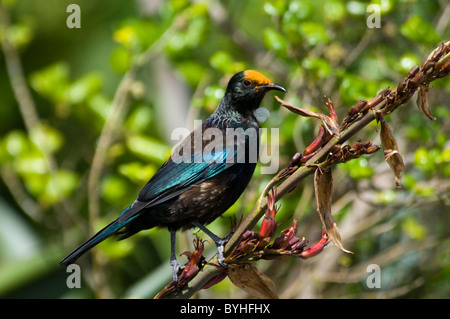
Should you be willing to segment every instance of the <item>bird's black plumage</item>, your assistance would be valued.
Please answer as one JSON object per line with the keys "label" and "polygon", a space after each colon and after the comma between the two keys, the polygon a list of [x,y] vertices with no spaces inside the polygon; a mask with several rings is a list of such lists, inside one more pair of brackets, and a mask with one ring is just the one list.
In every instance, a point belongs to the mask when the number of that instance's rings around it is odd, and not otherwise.
{"label": "bird's black plumage", "polygon": [[[176,147],[169,158],[143,188],[134,202],[122,212],[118,218],[61,261],[62,264],[71,264],[86,251],[112,235],[119,235],[124,239],[142,230],[157,227],[167,227],[172,235],[172,254],[171,263],[174,268],[174,280],[178,266],[174,252],[175,231],[194,227],[208,224],[224,213],[240,196],[249,182],[255,169],[257,156],[251,157],[251,152],[259,153],[259,125],[253,113],[259,106],[267,90],[286,90],[256,71],[248,70],[236,74],[230,79],[224,96],[215,112]],[[237,131],[246,133],[229,139],[226,138]],[[217,147],[210,148],[213,141]],[[210,133],[223,133],[218,136]]]}

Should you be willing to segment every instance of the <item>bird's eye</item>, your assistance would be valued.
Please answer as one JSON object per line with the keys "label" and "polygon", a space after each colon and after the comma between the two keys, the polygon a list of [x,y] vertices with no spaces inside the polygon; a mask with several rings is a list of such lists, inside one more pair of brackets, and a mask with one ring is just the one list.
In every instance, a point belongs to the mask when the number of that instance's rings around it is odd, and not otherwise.
{"label": "bird's eye", "polygon": [[251,82],[247,80],[243,80],[245,81],[243,83],[245,87],[249,87],[251,84]]}

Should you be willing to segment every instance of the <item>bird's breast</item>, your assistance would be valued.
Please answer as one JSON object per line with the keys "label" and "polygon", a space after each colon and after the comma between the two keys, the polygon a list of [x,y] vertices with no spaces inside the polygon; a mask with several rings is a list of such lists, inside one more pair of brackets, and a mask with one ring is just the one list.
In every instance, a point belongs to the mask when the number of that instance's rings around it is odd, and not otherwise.
{"label": "bird's breast", "polygon": [[[214,177],[199,184],[193,186],[188,190],[181,194],[171,207],[171,214],[177,217],[177,224],[182,220],[191,221],[197,221],[202,224],[208,224],[220,216],[233,205],[245,189],[253,173],[255,165],[249,164],[235,164],[232,168]],[[182,222],[180,227],[185,227]]]}

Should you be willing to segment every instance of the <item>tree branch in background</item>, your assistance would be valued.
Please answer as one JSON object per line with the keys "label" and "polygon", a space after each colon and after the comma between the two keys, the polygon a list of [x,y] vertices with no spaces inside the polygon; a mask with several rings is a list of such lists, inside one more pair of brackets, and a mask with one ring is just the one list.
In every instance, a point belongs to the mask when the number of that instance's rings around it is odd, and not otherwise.
{"label": "tree branch in background", "polygon": [[[176,19],[171,27],[166,30],[163,35],[145,51],[135,58],[134,63],[125,74],[118,86],[112,104],[98,140],[98,144],[93,157],[91,169],[88,178],[88,194],[89,222],[90,234],[93,235],[96,231],[97,222],[100,214],[100,205],[99,188],[101,176],[104,168],[108,149],[114,141],[117,130],[121,125],[129,106],[129,94],[138,73],[154,57],[163,50],[167,42],[175,31],[180,27],[179,20]],[[103,275],[102,267],[103,263],[94,249],[92,254],[93,262],[93,274],[96,274],[94,280],[94,291],[100,293],[100,297],[109,297],[111,294],[101,287],[108,287],[105,284],[106,279]]]}
{"label": "tree branch in background", "polygon": [[[383,134],[382,139],[386,160],[392,168],[397,180],[401,174],[401,168],[398,163],[398,158],[392,155],[399,154],[397,149],[385,149],[396,145],[394,136],[385,131],[389,128],[383,117],[391,113],[409,101],[416,91],[420,88],[418,102],[419,109],[431,119],[427,97],[431,81],[450,75],[450,41],[442,44],[431,53],[421,67],[417,66],[413,67],[403,81],[393,90],[386,88],[370,101],[361,100],[353,107],[349,111],[339,128],[339,139],[328,131],[323,125],[318,137],[307,149],[302,155],[296,154],[289,165],[283,169],[271,180],[246,218],[237,228],[225,248],[224,254],[226,257],[225,262],[234,267],[233,261],[245,259],[248,261],[258,259],[254,256],[264,256],[264,251],[271,245],[258,247],[258,242],[253,242],[253,248],[236,256],[236,247],[241,247],[242,243],[247,241],[249,233],[265,213],[273,207],[274,203],[293,190],[308,176],[317,171],[327,170],[339,163],[345,162],[354,158],[377,151],[379,147],[369,142],[358,142],[350,146],[340,146],[374,120],[382,121]],[[170,283],[155,298],[188,298],[201,289],[207,288],[231,274],[217,265],[216,255],[207,263],[201,263],[186,285],[174,290]],[[326,104],[330,111],[330,118],[334,118],[332,102],[329,98]],[[269,190],[278,185],[275,196],[265,197]],[[293,110],[297,108],[278,98],[281,105]],[[326,233],[320,243],[323,247],[328,237]],[[263,284],[262,290],[268,290],[270,285]],[[326,218],[332,218],[331,212],[326,212]],[[333,221],[328,220],[328,226],[333,225]],[[327,230],[326,222],[323,229]]]}
{"label": "tree branch in background", "polygon": [[[52,177],[59,168],[54,157],[41,140],[45,138],[45,134],[42,129],[42,124],[39,117],[33,97],[28,85],[18,51],[14,44],[10,42],[6,32],[1,38],[1,47],[4,53],[6,67],[13,92],[16,100],[27,131],[34,143],[43,155],[48,173]],[[16,199],[24,198],[20,187],[17,186],[18,179],[9,180],[6,176],[14,174],[13,172],[7,172],[8,168],[5,168],[2,172],[3,179]],[[0,4],[0,27],[7,31],[11,25],[9,13],[4,5]],[[69,216],[75,220],[77,219],[73,213],[71,206],[64,201],[55,203],[58,210],[66,213],[61,215]],[[33,211],[23,210],[33,218],[43,217],[38,214],[40,210],[35,207],[31,201],[27,201],[29,207]],[[39,137],[33,139],[32,136]]]}

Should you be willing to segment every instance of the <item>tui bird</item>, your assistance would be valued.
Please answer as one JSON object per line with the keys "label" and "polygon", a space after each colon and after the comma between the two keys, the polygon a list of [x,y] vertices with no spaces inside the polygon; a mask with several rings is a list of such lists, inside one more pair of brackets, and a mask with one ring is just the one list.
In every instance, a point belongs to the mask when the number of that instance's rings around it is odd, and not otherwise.
{"label": "tui bird", "polygon": [[[283,87],[271,81],[259,72],[252,70],[247,70],[236,74],[230,79],[224,96],[214,113],[179,144],[174,149],[171,155],[140,192],[136,200],[121,213],[117,219],[102,229],[90,239],[63,259],[60,263],[66,265],[73,263],[88,250],[112,235],[119,235],[119,239],[124,239],[142,230],[157,227],[167,227],[171,235],[171,253],[170,262],[173,272],[173,279],[176,284],[180,267],[175,255],[175,238],[177,230],[197,227],[205,232],[216,244],[219,264],[225,268],[223,253],[224,245],[232,234],[225,238],[220,238],[208,230],[205,226],[220,216],[235,203],[248,184],[255,169],[259,151],[259,125],[254,113],[268,90],[286,91]],[[216,133],[222,133],[221,137]]]}

